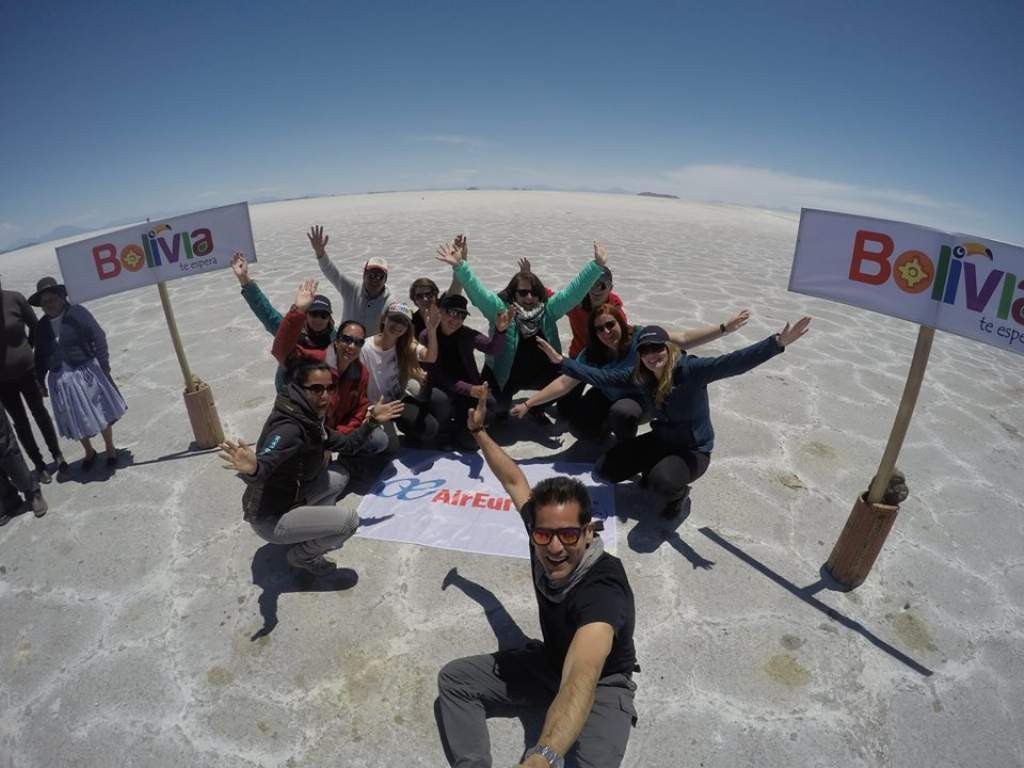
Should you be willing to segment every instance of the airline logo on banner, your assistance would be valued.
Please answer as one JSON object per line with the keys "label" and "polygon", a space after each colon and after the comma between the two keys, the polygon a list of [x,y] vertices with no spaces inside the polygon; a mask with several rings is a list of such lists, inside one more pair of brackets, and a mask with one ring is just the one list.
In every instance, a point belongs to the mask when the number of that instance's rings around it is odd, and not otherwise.
{"label": "airline logo on banner", "polygon": [[842,302],[956,334],[1024,355],[1024,248],[970,235],[943,232],[909,224],[823,211],[804,209],[801,214],[798,237],[789,286],[789,290]]}
{"label": "airline logo on banner", "polygon": [[236,251],[244,253],[250,262],[255,261],[255,251],[247,202],[231,205],[138,225],[59,247],[57,255],[64,283],[72,300],[80,302],[149,285],[229,267],[231,257]]}
{"label": "airline logo on banner", "polygon": [[[362,523],[357,535],[367,538],[419,544],[432,547],[484,554],[523,558],[529,558],[529,540],[520,516],[510,499],[479,454],[456,455],[411,450],[400,457],[362,500],[358,510]],[[590,464],[538,462],[518,462],[531,486],[548,477],[562,475],[577,478],[586,485],[591,496],[593,518],[604,522],[604,529],[601,533],[606,549],[614,553],[617,542],[613,487],[606,483],[598,483],[590,477]]]}

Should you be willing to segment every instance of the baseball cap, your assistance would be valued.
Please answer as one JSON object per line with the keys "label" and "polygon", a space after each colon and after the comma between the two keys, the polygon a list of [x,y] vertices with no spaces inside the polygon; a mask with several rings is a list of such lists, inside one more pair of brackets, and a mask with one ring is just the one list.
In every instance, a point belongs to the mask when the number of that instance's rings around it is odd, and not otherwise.
{"label": "baseball cap", "polygon": [[402,317],[411,323],[413,316],[413,310],[409,305],[403,302],[393,302],[388,304],[385,311],[385,315],[397,315]]}
{"label": "baseball cap", "polygon": [[367,260],[364,267],[364,272],[373,269],[378,269],[387,273],[389,269],[387,262],[383,257],[375,256]]}
{"label": "baseball cap", "polygon": [[458,294],[446,294],[440,299],[439,306],[442,310],[453,309],[460,310],[469,314],[468,309],[468,303],[466,297]]}
{"label": "baseball cap", "polygon": [[637,338],[637,348],[650,345],[666,344],[670,341],[668,333],[662,327],[656,326],[646,326],[639,334]]}
{"label": "baseball cap", "polygon": [[332,315],[332,307],[329,298],[323,295],[317,294],[308,308],[307,312],[325,312]]}

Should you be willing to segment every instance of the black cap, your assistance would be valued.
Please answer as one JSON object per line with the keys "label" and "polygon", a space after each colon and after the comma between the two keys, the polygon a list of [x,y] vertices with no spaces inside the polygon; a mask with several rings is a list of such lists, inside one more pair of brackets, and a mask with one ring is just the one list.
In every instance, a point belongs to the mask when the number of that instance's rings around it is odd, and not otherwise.
{"label": "black cap", "polygon": [[665,344],[670,341],[668,333],[661,326],[647,326],[642,329],[637,338],[637,348],[650,345]]}
{"label": "black cap", "polygon": [[332,314],[332,307],[329,298],[323,295],[317,294],[308,308],[307,312],[325,312],[328,314]]}
{"label": "black cap", "polygon": [[612,285],[613,279],[612,272],[609,267],[605,266],[601,266],[602,273],[602,277],[597,281],[604,281]]}
{"label": "black cap", "polygon": [[62,298],[66,298],[67,294],[65,286],[61,284],[53,277],[48,276],[40,279],[37,283],[37,290],[28,299],[29,304],[36,307],[41,306],[41,297],[43,293],[48,291],[56,293]]}
{"label": "black cap", "polygon": [[462,311],[468,315],[468,303],[465,296],[457,294],[446,294],[439,300],[439,307],[443,310],[454,309]]}

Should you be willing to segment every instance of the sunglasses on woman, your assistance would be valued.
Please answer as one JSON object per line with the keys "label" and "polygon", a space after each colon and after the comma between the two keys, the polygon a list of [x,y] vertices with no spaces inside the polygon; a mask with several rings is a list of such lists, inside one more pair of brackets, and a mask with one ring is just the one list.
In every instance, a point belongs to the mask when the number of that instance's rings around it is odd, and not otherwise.
{"label": "sunglasses on woman", "polygon": [[451,318],[464,320],[468,316],[468,312],[462,310],[450,308],[445,310],[445,313]]}
{"label": "sunglasses on woman", "polygon": [[665,351],[666,345],[662,343],[652,344],[642,346],[638,349],[638,353],[641,357],[652,354],[660,353]]}
{"label": "sunglasses on woman", "polygon": [[612,320],[599,324],[595,325],[595,330],[599,333],[610,333],[618,325],[616,321]]}
{"label": "sunglasses on woman", "polygon": [[530,296],[536,296],[535,290],[531,289],[517,289],[515,294],[519,297],[524,298]]}
{"label": "sunglasses on woman", "polygon": [[366,339],[353,337],[347,334],[339,334],[336,339],[341,343],[348,345],[353,345],[359,348],[363,347]]}
{"label": "sunglasses on woman", "polygon": [[428,292],[414,293],[414,300],[419,301],[432,299],[436,297],[437,293],[433,291]]}
{"label": "sunglasses on woman", "polygon": [[534,527],[530,533],[532,541],[539,546],[547,546],[555,535],[564,546],[571,546],[576,544],[579,540],[583,531],[583,527],[566,527],[557,529],[540,527]]}
{"label": "sunglasses on woman", "polygon": [[309,317],[317,319],[330,319],[331,315],[325,311],[312,311],[308,313]]}
{"label": "sunglasses on woman", "polygon": [[310,385],[302,385],[302,389],[310,392],[318,396],[322,395],[333,390],[333,385],[314,384]]}

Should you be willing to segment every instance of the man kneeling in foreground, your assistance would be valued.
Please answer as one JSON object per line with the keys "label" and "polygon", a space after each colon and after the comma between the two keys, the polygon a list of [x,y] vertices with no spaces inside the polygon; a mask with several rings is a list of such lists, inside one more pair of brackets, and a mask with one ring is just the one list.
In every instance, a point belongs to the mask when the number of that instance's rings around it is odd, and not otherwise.
{"label": "man kneeling in foreground", "polygon": [[493,440],[484,429],[488,393],[485,388],[466,420],[490,468],[499,479],[519,511],[531,539],[531,559],[543,644],[451,661],[439,673],[439,723],[452,765],[458,768],[492,765],[486,715],[507,714],[509,709],[548,707],[539,743],[527,750],[521,765],[531,768],[562,768],[564,755],[575,745],[576,763],[582,768],[620,766],[635,717],[633,702],[635,689],[634,598],[620,560],[603,551],[602,539],[594,532],[589,495],[583,483],[563,476],[545,479],[532,489],[517,464]]}
{"label": "man kneeling in foreground", "polygon": [[334,385],[331,369],[323,363],[307,363],[289,372],[289,381],[277,398],[260,436],[255,451],[244,443],[226,441],[220,445],[225,468],[236,472],[247,485],[243,498],[244,518],[259,536],[274,544],[294,544],[287,552],[287,562],[293,567],[319,576],[334,573],[336,565],[323,557],[324,553],[342,546],[356,531],[360,520],[355,510],[338,508],[335,504],[345,487],[348,478],[328,468],[331,451],[357,447],[368,439],[375,425],[372,415],[356,430],[348,434],[325,430],[324,417]]}

